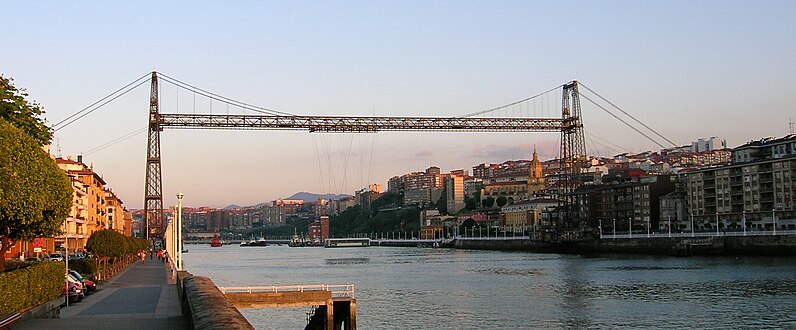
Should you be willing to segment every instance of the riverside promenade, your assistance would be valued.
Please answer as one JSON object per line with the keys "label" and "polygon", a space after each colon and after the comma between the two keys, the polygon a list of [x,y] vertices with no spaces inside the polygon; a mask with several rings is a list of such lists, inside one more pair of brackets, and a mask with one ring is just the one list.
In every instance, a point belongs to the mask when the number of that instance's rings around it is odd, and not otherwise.
{"label": "riverside promenade", "polygon": [[99,286],[97,292],[87,297],[82,301],[61,309],[59,318],[30,319],[13,324],[13,329],[187,329],[188,326],[182,315],[176,285],[170,278],[167,265],[157,260],[151,260],[147,258],[145,263],[136,262],[103,285]]}

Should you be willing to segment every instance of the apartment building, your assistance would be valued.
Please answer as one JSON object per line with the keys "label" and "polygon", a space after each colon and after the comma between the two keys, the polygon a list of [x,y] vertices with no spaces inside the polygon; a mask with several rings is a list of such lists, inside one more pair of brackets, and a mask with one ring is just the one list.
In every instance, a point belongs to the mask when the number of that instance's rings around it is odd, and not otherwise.
{"label": "apartment building", "polygon": [[796,229],[795,213],[796,195],[794,188],[796,184],[796,135],[791,134],[782,138],[767,138],[755,141],[751,141],[732,150],[732,161],[730,165],[694,170],[686,173],[688,202],[688,210],[696,228],[706,230],[724,229],[729,230],[773,230],[776,222],[776,229]]}

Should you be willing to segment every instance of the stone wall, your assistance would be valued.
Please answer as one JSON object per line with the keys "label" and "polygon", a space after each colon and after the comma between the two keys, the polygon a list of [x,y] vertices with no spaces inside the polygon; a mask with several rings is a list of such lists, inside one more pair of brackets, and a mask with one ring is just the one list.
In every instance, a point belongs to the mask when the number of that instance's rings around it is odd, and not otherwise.
{"label": "stone wall", "polygon": [[187,272],[179,272],[177,282],[183,314],[189,321],[194,329],[255,329],[245,318],[226,298],[213,282],[208,277],[194,276]]}

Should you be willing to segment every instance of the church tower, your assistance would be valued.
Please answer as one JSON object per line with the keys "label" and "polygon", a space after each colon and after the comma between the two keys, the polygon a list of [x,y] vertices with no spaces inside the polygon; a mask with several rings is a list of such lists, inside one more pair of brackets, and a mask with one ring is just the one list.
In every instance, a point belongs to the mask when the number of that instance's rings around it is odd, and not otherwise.
{"label": "church tower", "polygon": [[530,175],[529,179],[532,179],[537,182],[541,179],[543,178],[542,166],[540,161],[539,161],[537,152],[535,147],[534,146],[533,157],[530,167]]}

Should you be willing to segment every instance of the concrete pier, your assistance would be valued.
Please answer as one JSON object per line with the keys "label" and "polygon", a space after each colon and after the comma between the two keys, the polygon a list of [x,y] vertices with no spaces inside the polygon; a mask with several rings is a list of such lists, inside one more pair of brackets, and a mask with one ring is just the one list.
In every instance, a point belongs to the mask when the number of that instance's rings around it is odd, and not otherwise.
{"label": "concrete pier", "polygon": [[331,330],[356,330],[356,302],[353,285],[307,285],[305,286],[286,286],[252,287],[219,288],[229,302],[236,308],[271,308],[305,306],[315,306],[314,313],[308,322],[306,329]]}

